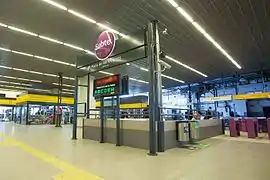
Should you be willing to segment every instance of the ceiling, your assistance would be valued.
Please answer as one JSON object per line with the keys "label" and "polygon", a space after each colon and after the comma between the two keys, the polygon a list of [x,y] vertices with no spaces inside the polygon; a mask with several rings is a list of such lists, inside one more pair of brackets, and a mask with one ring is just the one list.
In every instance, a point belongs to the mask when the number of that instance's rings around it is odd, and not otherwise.
{"label": "ceiling", "polygon": [[[129,35],[141,30],[152,20],[158,20],[160,32],[167,29],[167,33],[160,33],[161,49],[168,55],[187,66],[207,75],[207,78],[179,64],[166,59],[164,60],[172,65],[171,69],[164,71],[165,75],[188,83],[197,82],[222,76],[229,76],[237,72],[241,73],[261,70],[270,68],[270,1],[266,0],[189,0],[174,0],[177,4],[187,11],[223,49],[241,65],[241,71],[235,66],[211,43],[166,0],[100,0],[96,1],[82,0],[53,0],[67,8],[81,13],[119,32]],[[9,81],[29,84],[31,79],[43,81],[40,86],[36,81],[33,88],[56,88],[51,84],[57,82],[57,74],[61,72],[64,77],[64,84],[73,85],[75,73],[74,65],[78,56],[92,50],[97,37],[105,28],[77,17],[67,11],[58,8],[42,0],[2,0],[0,6],[0,41],[0,81]],[[146,64],[146,59],[130,65],[123,65],[112,69],[104,70],[109,73],[122,73],[127,74],[132,78],[131,85],[132,92],[138,92],[146,90],[148,78],[147,72],[140,69],[139,64]],[[84,48],[79,50],[69,46],[50,41],[35,35],[19,31],[6,25],[11,26],[44,36],[56,39],[62,42]],[[166,88],[182,84],[181,82],[163,77],[163,84]],[[23,78],[27,80],[5,78],[3,76]],[[73,87],[66,87],[67,92],[71,92]],[[94,75],[100,77],[107,74],[98,73]],[[3,50],[3,48],[14,51],[12,52]],[[21,54],[23,52],[31,55]],[[28,72],[20,70],[28,70]]]}

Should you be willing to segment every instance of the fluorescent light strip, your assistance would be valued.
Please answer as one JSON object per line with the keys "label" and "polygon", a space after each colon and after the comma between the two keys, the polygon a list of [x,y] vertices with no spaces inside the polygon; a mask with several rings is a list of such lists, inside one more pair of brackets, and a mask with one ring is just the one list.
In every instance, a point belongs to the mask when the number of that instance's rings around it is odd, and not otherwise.
{"label": "fluorescent light strip", "polygon": [[133,78],[129,78],[130,80],[142,83],[147,84],[149,84],[149,82],[141,80],[140,80]]}
{"label": "fluorescent light strip", "polygon": [[67,11],[72,14],[76,16],[89,22],[94,24],[97,23],[96,21],[86,16],[75,11],[71,9],[68,9]]}
{"label": "fluorescent light strip", "polygon": [[0,22],[0,26],[3,27],[8,27],[8,25],[1,23]]}
{"label": "fluorescent light strip", "polygon": [[64,43],[58,40],[48,37],[39,35],[38,37],[45,40],[50,41],[54,43],[60,44],[64,44]]}
{"label": "fluorescent light strip", "polygon": [[[182,80],[180,80],[164,74],[161,74],[161,76],[169,79],[172,80],[182,83],[186,83]],[[143,71],[149,72],[147,71],[150,71],[146,68],[142,67],[137,67],[137,65],[133,64],[131,64],[132,66],[139,68]]]}
{"label": "fluorescent light strip", "polygon": [[[74,85],[62,84],[62,86],[67,87],[76,87]],[[59,83],[53,83],[51,84],[59,86]]]}
{"label": "fluorescent light strip", "polygon": [[[28,70],[17,68],[10,67],[8,66],[4,66],[0,65],[0,68],[8,69],[18,71],[29,73],[34,74],[38,74],[51,77],[57,77],[59,76],[55,74],[45,73],[34,71]],[[63,76],[64,79],[75,80],[75,78]],[[1,76],[4,77],[6,76]]]}
{"label": "fluorescent light strip", "polygon": [[0,85],[0,87],[14,88],[16,89],[27,90],[31,90],[40,91],[51,92],[48,90],[39,89],[26,87],[18,86],[4,85]]}
{"label": "fluorescent light strip", "polygon": [[38,34],[28,31],[22,29],[12,26],[8,26],[6,27],[12,30],[20,32],[26,34],[33,36],[38,36]]}
{"label": "fluorescent light strip", "polygon": [[186,83],[184,81],[171,77],[163,74],[160,76],[167,78],[181,83]]}
{"label": "fluorescent light strip", "polygon": [[14,54],[19,54],[25,56],[34,57],[34,55],[22,52],[18,51],[11,50],[11,52],[16,53]]}
{"label": "fluorescent light strip", "polygon": [[183,63],[182,63],[179,61],[171,57],[166,55],[165,58],[169,60],[182,66],[192,71],[205,77],[209,77],[207,75],[189,66]]}
{"label": "fluorescent light strip", "polygon": [[242,69],[242,68],[237,62],[237,61],[232,58],[233,57],[229,55],[227,51],[222,48],[221,45],[216,42],[213,37],[209,35],[201,25],[197,22],[180,6],[173,0],[167,0],[173,7],[177,9],[180,14],[196,28],[201,34],[217,48],[221,53],[235,65],[238,69]]}
{"label": "fluorescent light strip", "polygon": [[10,52],[12,51],[9,49],[0,47],[0,50]]}
{"label": "fluorescent light strip", "polygon": [[25,81],[31,82],[42,83],[42,81],[38,80],[29,79],[16,77],[10,76],[0,75],[0,77],[10,79],[20,80]]}
{"label": "fluorescent light strip", "polygon": [[59,64],[63,64],[69,66],[75,67],[77,65],[69,63],[57,60],[56,60],[49,58],[35,55],[19,51],[17,51],[5,48],[0,47],[0,50],[10,52],[24,56],[32,57],[38,59],[44,60],[52,62]]}
{"label": "fluorescent light strip", "polygon": [[15,82],[5,81],[0,80],[0,83],[12,84],[17,85],[30,86],[31,88],[32,85],[31,84],[19,83]]}
{"label": "fluorescent light strip", "polygon": [[98,72],[104,74],[109,75],[113,75],[115,74],[103,71],[100,71]]}
{"label": "fluorescent light strip", "polygon": [[74,95],[74,93],[70,92],[61,92],[64,94],[69,94]]}
{"label": "fluorescent light strip", "polygon": [[67,10],[67,7],[66,7],[51,0],[42,0],[50,4],[50,5],[54,5],[53,6],[63,10]]}
{"label": "fluorescent light strip", "polygon": [[74,92],[74,90],[68,89],[61,89],[64,91]]}
{"label": "fluorescent light strip", "polygon": [[63,44],[63,45],[68,47],[82,51],[84,51],[84,49],[80,47],[70,44],[66,43]]}

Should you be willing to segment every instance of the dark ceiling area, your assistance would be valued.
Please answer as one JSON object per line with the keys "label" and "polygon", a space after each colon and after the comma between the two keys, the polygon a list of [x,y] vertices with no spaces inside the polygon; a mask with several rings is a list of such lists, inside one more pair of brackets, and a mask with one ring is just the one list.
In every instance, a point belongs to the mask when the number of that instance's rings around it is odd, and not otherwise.
{"label": "dark ceiling area", "polygon": [[[94,44],[98,35],[108,27],[130,37],[140,39],[135,33],[144,29],[149,21],[158,20],[159,24],[161,50],[176,61],[167,58],[163,59],[173,67],[163,72],[163,87],[170,87],[181,85],[180,81],[187,83],[200,82],[214,78],[231,76],[236,73],[245,73],[270,69],[270,0],[173,0],[195,20],[191,23],[180,14],[177,8],[170,4],[168,0],[100,0],[96,1],[82,0],[1,0],[0,5],[0,81],[13,81],[19,83],[33,83],[33,87],[44,88],[54,88],[57,81],[57,75],[61,72],[64,77],[64,84],[69,85],[65,87],[66,92],[72,92],[74,83],[76,57],[94,50]],[[129,75],[131,79],[130,84],[133,93],[147,90],[148,75],[147,70],[147,60],[144,59],[127,65],[123,65],[94,74],[97,77],[106,76],[111,73],[120,73]],[[210,36],[236,61],[241,65],[242,69],[238,68],[192,25],[196,20]],[[36,82],[30,82],[31,79],[42,81],[38,87]],[[81,13],[84,17],[73,14],[70,10]],[[4,76],[14,77],[11,79]],[[50,41],[47,37],[54,39]]]}

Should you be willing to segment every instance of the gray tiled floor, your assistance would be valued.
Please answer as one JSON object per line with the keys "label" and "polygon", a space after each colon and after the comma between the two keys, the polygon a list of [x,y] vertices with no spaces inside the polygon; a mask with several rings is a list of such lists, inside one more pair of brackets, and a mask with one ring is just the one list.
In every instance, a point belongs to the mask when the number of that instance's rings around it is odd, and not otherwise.
{"label": "gray tiled floor", "polygon": [[[31,126],[15,125],[8,123],[0,124],[0,132],[13,137],[31,146],[55,156],[80,168],[88,171],[107,180],[205,180],[270,180],[270,144],[268,140],[260,141],[253,141],[246,138],[237,138],[221,137],[210,139],[204,142],[210,144],[209,147],[198,150],[176,149],[170,150],[155,157],[150,157],[146,155],[147,151],[125,147],[116,147],[110,144],[100,144],[96,142],[85,140],[71,141],[71,126],[66,126],[62,128],[58,128],[47,126]],[[33,178],[39,172],[43,179],[49,178],[58,173],[58,170],[36,161],[33,157],[29,158],[27,154],[21,154],[14,150],[8,150],[3,148],[13,148],[11,147],[0,147],[0,161],[4,157],[5,171],[14,171],[13,166],[17,168],[21,167],[34,170]],[[9,177],[13,180],[23,180],[22,170],[18,175],[14,174]],[[7,175],[3,176],[0,172],[0,179],[6,180]],[[33,159],[25,162],[23,156],[28,159]],[[44,171],[48,172],[43,177]],[[17,154],[15,157],[11,154]],[[3,168],[1,164],[0,169]],[[29,180],[30,178],[24,179]]]}

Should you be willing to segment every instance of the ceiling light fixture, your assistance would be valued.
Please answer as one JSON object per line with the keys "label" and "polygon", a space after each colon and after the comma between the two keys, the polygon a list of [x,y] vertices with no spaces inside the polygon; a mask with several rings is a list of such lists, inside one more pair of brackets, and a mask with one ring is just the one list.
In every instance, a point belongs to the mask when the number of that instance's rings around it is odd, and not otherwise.
{"label": "ceiling light fixture", "polygon": [[98,72],[104,74],[109,75],[113,75],[115,74],[104,71],[100,71]]}
{"label": "ceiling light fixture", "polygon": [[42,83],[43,82],[39,80],[29,79],[23,78],[10,76],[2,75],[0,75],[0,77],[8,79],[12,79],[25,81],[38,83]]}
{"label": "ceiling light fixture", "polygon": [[33,36],[38,36],[38,34],[28,31],[15,27],[11,26],[8,26],[6,27],[12,30],[20,32],[26,34]]}
{"label": "ceiling light fixture", "polygon": [[86,16],[75,11],[71,9],[68,9],[67,11],[72,14],[76,16],[89,22],[94,24],[97,23],[96,21]]}
{"label": "ceiling light fixture", "polygon": [[9,49],[0,47],[0,50],[10,52],[12,51]]}
{"label": "ceiling light fixture", "polygon": [[[34,55],[27,53],[22,52],[9,49],[3,48],[0,47],[0,50],[11,52],[22,55],[32,57],[39,59],[48,61],[53,62],[60,64],[63,64],[69,66],[76,67],[76,65],[74,64],[69,63],[45,57]],[[52,42],[59,44],[61,44],[67,47],[69,47],[78,50],[83,51],[91,55],[95,55],[95,53],[89,50],[67,43],[65,43],[63,42],[49,37],[38,35],[39,38]],[[141,46],[142,42],[136,41],[136,42],[130,37],[123,34],[117,31],[112,29],[105,25],[99,23],[100,27],[106,28],[117,33],[122,36],[131,40],[132,41],[134,41],[133,43],[139,43]],[[148,71],[148,69],[135,65],[133,66],[136,67],[144,71]],[[20,32],[28,32],[30,31],[20,30]],[[126,65],[130,65],[130,63],[126,63]],[[104,71],[100,73],[106,74],[104,72]],[[107,75],[113,75],[111,73]],[[172,79],[176,79],[174,78],[172,77]],[[20,28],[15,28],[18,29]],[[32,33],[35,34],[37,33]]]}
{"label": "ceiling light fixture", "polygon": [[[16,68],[11,67],[7,66],[0,65],[0,68],[8,69],[18,71],[29,73],[34,74],[38,74],[51,77],[58,77],[58,75],[49,73],[46,73],[34,71],[24,69]],[[73,80],[75,80],[75,78],[63,76],[64,79]],[[2,77],[6,77],[4,76],[2,76]],[[24,79],[27,80],[29,79]],[[17,79],[19,79],[18,77]],[[1,78],[1,75],[0,76]]]}
{"label": "ceiling light fixture", "polygon": [[147,84],[149,84],[149,82],[141,80],[140,80],[133,78],[129,78],[130,80],[142,83]]}
{"label": "ceiling light fixture", "polygon": [[31,88],[32,85],[31,84],[19,83],[15,82],[5,81],[0,80],[0,83],[12,84],[17,85],[30,86]]}
{"label": "ceiling light fixture", "polygon": [[0,26],[3,27],[8,27],[8,25],[1,23],[0,22]]}
{"label": "ceiling light fixture", "polygon": [[189,13],[188,13],[180,6],[173,0],[167,0],[173,7],[177,9],[180,14],[196,28],[201,34],[217,48],[224,56],[228,59],[239,69],[243,68],[232,58],[232,57],[228,52],[221,47],[221,45],[216,42],[213,37],[209,35],[201,25],[193,19]]}
{"label": "ceiling light fixture", "polygon": [[48,37],[39,35],[38,37],[45,40],[53,42],[59,44],[64,44],[64,43],[58,40]]}
{"label": "ceiling light fixture", "polygon": [[63,10],[67,10],[67,7],[66,7],[51,0],[42,0],[48,3],[53,6]]}
{"label": "ceiling light fixture", "polygon": [[203,76],[204,77],[209,77],[207,75],[189,66],[183,63],[182,63],[179,61],[171,57],[166,55],[165,58],[169,60],[182,66],[194,72]]}
{"label": "ceiling light fixture", "polygon": [[163,74],[160,76],[167,78],[181,83],[186,83],[184,81],[174,78],[171,77]]}
{"label": "ceiling light fixture", "polygon": [[[98,25],[98,26],[107,30],[109,30],[119,35],[128,40],[136,45],[141,45],[144,43],[130,36],[124,34],[101,23],[99,23],[93,19],[87,16],[77,12],[73,10],[67,9],[67,8],[60,4],[50,0],[42,0],[56,7],[64,7],[63,9],[76,16],[91,23]],[[192,19],[193,18],[189,17],[187,13],[181,8],[179,8],[178,11],[183,13],[183,15],[191,21]],[[175,8],[179,7],[177,3],[176,2],[172,0],[168,0]],[[194,69],[192,68],[188,68],[189,70]],[[182,64],[184,63],[179,62]],[[88,54],[93,54],[91,53],[90,53]],[[185,67],[184,65],[183,67]]]}
{"label": "ceiling light fixture", "polygon": [[68,63],[63,61],[56,60],[49,58],[35,55],[19,51],[17,51],[5,48],[0,47],[0,50],[10,52],[21,55],[31,57],[38,59],[44,60],[60,64],[63,64],[69,66],[75,67],[75,64]]}
{"label": "ceiling light fixture", "polygon": [[63,45],[77,50],[84,51],[84,49],[80,47],[70,44],[66,43],[63,44]]}
{"label": "ceiling light fixture", "polygon": [[74,92],[74,90],[68,89],[61,89],[64,91]]}
{"label": "ceiling light fixture", "polygon": [[11,52],[12,52],[16,54],[24,55],[25,56],[34,57],[34,55],[22,52],[18,51],[11,50]]}
{"label": "ceiling light fixture", "polygon": [[[76,86],[67,84],[62,84],[62,86],[66,87],[70,87],[74,88]],[[53,83],[51,84],[59,86],[59,83]]]}

